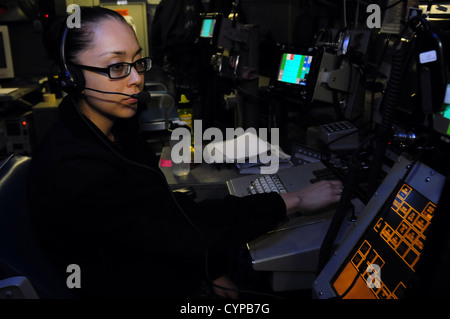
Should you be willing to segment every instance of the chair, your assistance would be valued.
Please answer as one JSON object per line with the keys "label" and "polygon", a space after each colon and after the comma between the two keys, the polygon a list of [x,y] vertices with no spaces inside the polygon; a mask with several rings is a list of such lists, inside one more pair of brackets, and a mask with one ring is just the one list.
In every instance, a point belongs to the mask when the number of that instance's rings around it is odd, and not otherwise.
{"label": "chair", "polygon": [[27,183],[28,170],[31,158],[26,156],[12,155],[0,164],[0,298],[34,298],[55,299],[59,298],[68,299],[77,298],[77,292],[66,287],[66,278],[61,278],[55,267],[46,257],[37,244],[33,231],[27,203],[26,187]]}
{"label": "chair", "polygon": [[146,82],[144,89],[150,92],[151,96],[151,100],[146,104],[146,109],[141,112],[139,119],[140,130],[150,147],[158,157],[162,153],[162,149],[170,144],[170,132],[171,122],[178,120],[176,97],[163,82]]}

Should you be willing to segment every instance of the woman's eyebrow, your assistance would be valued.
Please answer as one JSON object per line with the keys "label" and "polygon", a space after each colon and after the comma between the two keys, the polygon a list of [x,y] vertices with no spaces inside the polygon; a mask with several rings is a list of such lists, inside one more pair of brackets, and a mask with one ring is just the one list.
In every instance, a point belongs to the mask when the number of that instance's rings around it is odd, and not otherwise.
{"label": "woman's eyebrow", "polygon": [[[124,51],[108,51],[103,53],[98,56],[99,57],[110,54],[113,55],[126,55],[126,52]],[[142,52],[142,48],[139,48],[134,55],[134,57],[138,55]]]}
{"label": "woman's eyebrow", "polygon": [[142,46],[141,48],[139,48],[136,52],[134,56],[135,57],[140,54],[141,54],[142,50]]}
{"label": "woman's eyebrow", "polygon": [[98,57],[101,57],[107,55],[124,55],[127,53],[124,51],[109,51],[105,52],[101,53],[103,54],[98,55]]}

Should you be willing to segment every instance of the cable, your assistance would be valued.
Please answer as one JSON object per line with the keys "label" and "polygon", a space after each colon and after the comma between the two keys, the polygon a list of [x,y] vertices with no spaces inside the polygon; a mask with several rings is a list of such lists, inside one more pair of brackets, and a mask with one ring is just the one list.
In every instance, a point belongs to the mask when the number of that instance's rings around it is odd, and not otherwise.
{"label": "cable", "polygon": [[385,55],[389,46],[389,43],[391,40],[390,36],[388,36],[383,47],[383,49],[377,66],[376,67],[375,75],[372,82],[372,90],[370,108],[370,121],[368,122],[373,123],[374,121],[373,117],[374,115],[374,109],[375,95],[376,91],[375,90],[375,86],[377,78],[380,73],[381,64],[382,64]]}
{"label": "cable", "polygon": [[406,49],[402,48],[399,50],[395,50],[392,55],[392,63],[391,72],[386,94],[384,100],[383,116],[381,125],[377,133],[376,142],[372,164],[369,171],[368,180],[369,185],[368,194],[368,199],[372,196],[378,186],[380,173],[381,168],[390,137],[394,115],[398,99],[400,95],[403,80],[404,60],[407,54]]}
{"label": "cable", "polygon": [[[424,22],[423,17],[416,17],[411,19],[410,19],[401,32],[399,37],[393,47],[391,69],[390,75],[383,103],[382,121],[377,133],[376,142],[372,164],[369,172],[368,179],[369,184],[368,199],[372,196],[378,186],[381,168],[388,145],[391,134],[394,117],[402,87],[404,78],[404,73],[406,62],[410,60],[413,50],[407,50],[401,40],[403,36],[412,26],[416,26]],[[424,27],[428,27],[426,23]]]}
{"label": "cable", "polygon": [[361,150],[369,141],[373,139],[374,135],[370,135],[364,139],[354,151],[348,168],[348,172],[343,181],[343,189],[339,203],[321,246],[319,254],[319,270],[322,270],[330,258],[334,243],[337,235],[347,211],[351,205],[351,201],[355,192],[356,182],[358,175],[360,165],[359,154]]}
{"label": "cable", "polygon": [[[129,159],[124,156],[117,151],[112,145],[106,142],[104,137],[100,135],[98,131],[94,128],[85,116],[81,113],[76,104],[74,97],[72,97],[71,100],[75,109],[84,122],[108,149],[123,161],[134,166],[137,166],[146,170],[149,170],[161,177],[166,186],[166,188],[172,199],[179,211],[191,226],[195,230],[202,240],[204,242],[206,250],[205,255],[208,256],[208,252],[206,239],[203,234],[193,222],[187,215],[178,202],[170,188],[170,186],[167,181],[164,177],[162,172],[149,166],[145,165]],[[206,268],[207,277],[210,277],[207,268]]]}
{"label": "cable", "polygon": [[246,290],[235,289],[221,286],[214,283],[211,279],[209,273],[209,251],[207,241],[205,236],[193,221],[189,217],[176,199],[166,179],[161,171],[154,168],[137,162],[129,159],[122,155],[117,150],[113,148],[111,144],[107,143],[104,137],[100,135],[98,131],[94,128],[85,116],[81,113],[76,105],[75,99],[72,97],[71,99],[76,110],[79,115],[85,123],[94,133],[102,142],[111,151],[122,160],[127,163],[136,166],[149,170],[159,175],[165,184],[168,192],[176,206],[179,211],[194,230],[199,236],[204,245],[205,251],[205,274],[207,282],[210,287],[214,286],[215,287],[224,290],[232,291],[240,293],[244,293],[257,295],[275,298],[281,298],[277,296],[272,294],[254,291]]}
{"label": "cable", "polygon": [[267,297],[275,299],[279,299],[282,300],[283,298],[274,294],[267,293],[256,291],[251,290],[237,289],[225,287],[218,285],[211,281],[211,285],[217,288],[224,290],[240,293],[255,295],[260,296]]}
{"label": "cable", "polygon": [[345,30],[347,27],[347,21],[346,6],[346,0],[343,0],[343,14],[344,26]]}

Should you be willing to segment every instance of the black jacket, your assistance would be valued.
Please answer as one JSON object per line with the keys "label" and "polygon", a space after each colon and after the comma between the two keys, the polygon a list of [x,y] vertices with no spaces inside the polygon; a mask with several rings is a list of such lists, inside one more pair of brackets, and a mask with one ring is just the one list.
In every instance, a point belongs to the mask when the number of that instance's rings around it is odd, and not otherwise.
{"label": "black jacket", "polygon": [[205,273],[205,247],[208,246],[210,277],[217,275],[215,262],[225,250],[242,244],[266,232],[284,218],[286,208],[280,196],[274,193],[242,198],[230,196],[222,200],[208,200],[198,203],[181,194],[173,195],[162,173],[157,166],[157,159],[139,136],[136,118],[118,121],[113,128],[117,143],[111,143],[99,129],[77,111],[74,101],[67,96],[59,106],[60,118],[33,156],[29,181],[29,196],[35,228],[41,245],[67,277],[66,269],[69,264],[78,264],[81,270],[81,295],[87,297],[112,298],[142,298],[146,297],[167,298],[185,297],[194,294]]}

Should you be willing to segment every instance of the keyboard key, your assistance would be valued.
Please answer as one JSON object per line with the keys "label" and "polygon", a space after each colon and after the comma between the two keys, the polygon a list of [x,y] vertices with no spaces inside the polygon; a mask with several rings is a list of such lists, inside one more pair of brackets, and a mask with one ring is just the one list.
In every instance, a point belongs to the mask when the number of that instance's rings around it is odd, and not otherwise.
{"label": "keyboard key", "polygon": [[287,191],[277,175],[264,175],[257,178],[252,182],[248,188],[248,192],[250,195],[254,194],[274,192],[281,193],[287,193]]}

